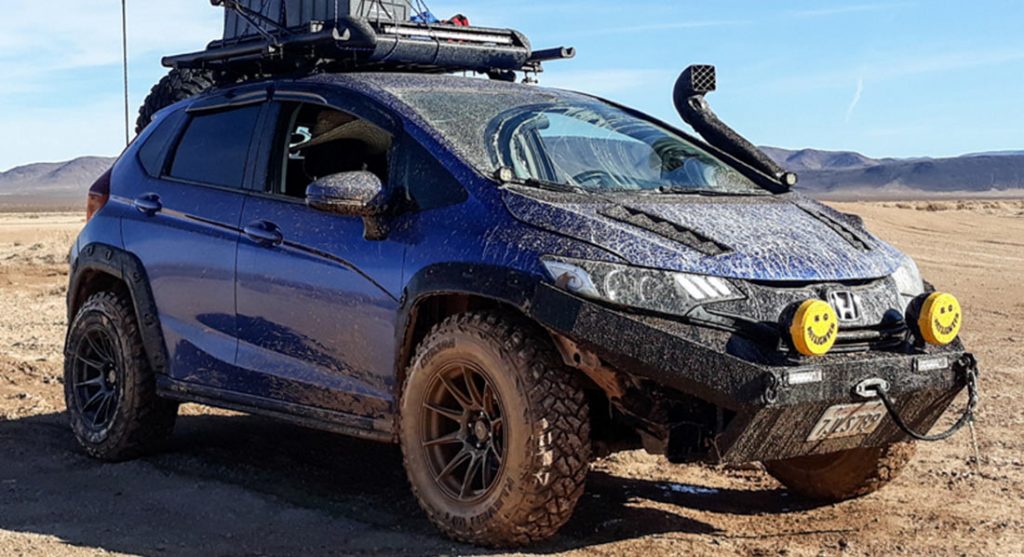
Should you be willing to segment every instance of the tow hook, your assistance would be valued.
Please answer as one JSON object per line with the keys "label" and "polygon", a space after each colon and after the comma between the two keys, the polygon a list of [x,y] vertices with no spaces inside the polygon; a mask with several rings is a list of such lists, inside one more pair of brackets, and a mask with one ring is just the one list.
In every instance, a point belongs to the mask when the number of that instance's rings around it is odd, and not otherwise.
{"label": "tow hook", "polygon": [[889,383],[882,378],[871,378],[860,382],[853,389],[853,393],[856,397],[869,400],[875,398],[881,399],[889,414],[898,427],[913,439],[921,441],[939,441],[947,439],[974,420],[974,414],[979,401],[978,387],[977,383],[978,377],[977,362],[973,355],[967,353],[955,363],[955,370],[965,383],[968,390],[968,401],[963,413],[956,423],[948,430],[942,433],[934,435],[921,434],[911,429],[898,413],[895,403],[889,395]]}
{"label": "tow hook", "polygon": [[878,397],[880,392],[885,391],[887,392],[889,388],[888,382],[880,378],[870,378],[858,383],[854,388],[854,395],[865,399],[869,399]]}

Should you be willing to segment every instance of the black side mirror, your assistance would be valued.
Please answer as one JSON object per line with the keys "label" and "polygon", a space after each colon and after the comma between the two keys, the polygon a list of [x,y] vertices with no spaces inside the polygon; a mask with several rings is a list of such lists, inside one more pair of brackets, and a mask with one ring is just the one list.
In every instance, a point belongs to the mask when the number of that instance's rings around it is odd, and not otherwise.
{"label": "black side mirror", "polygon": [[364,224],[364,237],[368,240],[383,240],[389,234],[385,221],[381,218],[387,210],[386,196],[382,182],[377,175],[366,171],[353,171],[326,176],[315,181],[308,186],[306,192],[306,203],[310,208],[345,216],[362,217]]}
{"label": "black side mirror", "polygon": [[368,171],[355,171],[330,175],[316,180],[306,188],[306,201],[308,206],[318,210],[347,216],[374,217],[383,213],[385,208],[383,184],[378,176]]}

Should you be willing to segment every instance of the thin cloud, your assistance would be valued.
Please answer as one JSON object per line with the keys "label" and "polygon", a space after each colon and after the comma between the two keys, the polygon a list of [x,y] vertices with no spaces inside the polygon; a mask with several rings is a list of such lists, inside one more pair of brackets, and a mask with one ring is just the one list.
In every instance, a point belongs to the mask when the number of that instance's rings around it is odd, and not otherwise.
{"label": "thin cloud", "polygon": [[590,29],[581,33],[574,33],[566,36],[573,37],[585,37],[634,33],[678,30],[742,26],[752,24],[747,20],[706,20],[704,21],[689,21],[665,23],[657,23],[638,25],[609,27]]}
{"label": "thin cloud", "polygon": [[890,54],[877,56],[875,60],[859,64],[856,68],[839,69],[806,76],[801,75],[777,80],[771,86],[783,90],[799,90],[837,88],[847,87],[850,82],[862,78],[874,82],[905,78],[910,76],[939,73],[946,73],[965,69],[1014,63],[1024,61],[1024,49],[994,49],[943,53],[904,57],[900,57]]}
{"label": "thin cloud", "polygon": [[916,3],[910,2],[898,2],[896,3],[887,3],[865,4],[842,6],[827,8],[794,11],[788,12],[788,16],[800,18],[825,17],[836,15],[865,12],[890,11],[902,8],[916,5]]}
{"label": "thin cloud", "polygon": [[864,88],[864,80],[861,76],[857,81],[855,93],[846,111],[845,121],[848,122],[851,120],[854,111],[858,105],[861,99]]}

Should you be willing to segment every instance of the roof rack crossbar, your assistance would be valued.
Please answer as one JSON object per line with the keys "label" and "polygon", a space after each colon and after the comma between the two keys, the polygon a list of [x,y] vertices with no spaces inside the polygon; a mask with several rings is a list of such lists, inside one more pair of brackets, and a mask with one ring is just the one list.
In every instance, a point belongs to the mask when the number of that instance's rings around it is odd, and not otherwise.
{"label": "roof rack crossbar", "polygon": [[[540,72],[542,62],[572,58],[575,54],[574,49],[564,47],[534,51],[525,35],[510,29],[462,26],[449,23],[428,24],[390,19],[373,19],[345,15],[332,22],[300,18],[293,27],[287,27],[249,6],[256,0],[209,0],[214,4],[244,16],[259,33],[240,31],[237,22],[226,25],[225,38],[211,43],[203,51],[165,57],[162,65],[182,69],[214,69],[243,75],[265,75],[283,72],[310,71],[402,70],[432,73],[468,71],[491,74],[503,72]],[[285,4],[280,4],[283,21]],[[380,4],[393,4],[393,0]]]}

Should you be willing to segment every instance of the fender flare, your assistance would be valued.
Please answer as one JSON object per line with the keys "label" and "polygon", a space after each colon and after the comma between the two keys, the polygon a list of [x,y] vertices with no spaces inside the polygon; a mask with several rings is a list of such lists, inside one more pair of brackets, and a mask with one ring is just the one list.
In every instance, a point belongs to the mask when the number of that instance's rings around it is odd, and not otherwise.
{"label": "fender flare", "polygon": [[83,247],[71,266],[67,296],[68,323],[73,322],[75,309],[85,300],[79,299],[79,293],[87,276],[94,272],[109,275],[124,285],[131,297],[145,351],[151,365],[156,373],[166,375],[168,356],[155,300],[143,264],[135,255],[122,249],[102,243],[92,243]]}
{"label": "fender flare", "polygon": [[535,293],[542,280],[538,276],[506,267],[476,263],[442,263],[426,267],[417,272],[408,282],[401,298],[396,324],[395,376],[400,379],[405,372],[403,363],[410,358],[415,347],[412,345],[418,309],[426,299],[439,296],[464,295],[486,299],[499,304],[515,308],[533,321],[532,302]]}

